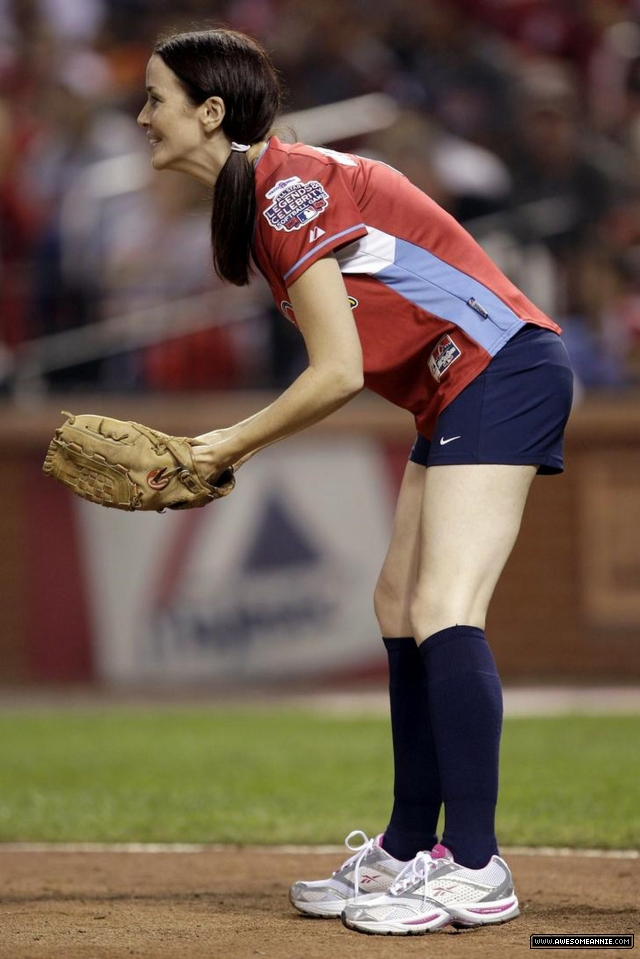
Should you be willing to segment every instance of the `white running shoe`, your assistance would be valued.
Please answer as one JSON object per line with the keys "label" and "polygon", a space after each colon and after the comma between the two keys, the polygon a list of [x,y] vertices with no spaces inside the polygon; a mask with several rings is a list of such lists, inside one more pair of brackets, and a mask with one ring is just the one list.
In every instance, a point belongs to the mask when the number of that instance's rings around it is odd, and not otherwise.
{"label": "white running shoe", "polygon": [[[370,839],[361,830],[354,830],[346,837],[345,844],[353,854],[326,880],[296,882],[290,889],[290,901],[295,908],[308,916],[330,918],[339,917],[346,905],[357,901],[365,894],[377,896],[388,890],[407,864],[390,856],[382,847],[382,835]],[[361,845],[351,845],[355,837],[362,837]]]}
{"label": "white running shoe", "polygon": [[470,869],[456,864],[449,850],[438,843],[430,853],[421,852],[410,862],[385,894],[347,905],[341,915],[345,927],[364,933],[387,935],[419,935],[451,925],[460,928],[508,921],[519,916],[519,907],[509,866],[498,856],[493,856],[488,865],[480,869]]}

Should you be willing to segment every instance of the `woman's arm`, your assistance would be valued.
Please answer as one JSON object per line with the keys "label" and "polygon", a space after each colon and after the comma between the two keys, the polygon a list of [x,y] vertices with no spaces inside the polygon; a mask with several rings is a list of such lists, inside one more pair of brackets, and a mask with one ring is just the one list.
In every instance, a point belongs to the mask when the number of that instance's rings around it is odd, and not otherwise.
{"label": "woman's arm", "polygon": [[201,473],[207,476],[216,475],[228,466],[240,464],[259,450],[318,422],[353,398],[363,387],[363,368],[362,349],[344,283],[336,260],[330,256],[313,264],[287,291],[308,353],[308,366],[272,404],[245,420],[228,428],[201,435],[197,439],[203,443],[194,448],[194,458]]}

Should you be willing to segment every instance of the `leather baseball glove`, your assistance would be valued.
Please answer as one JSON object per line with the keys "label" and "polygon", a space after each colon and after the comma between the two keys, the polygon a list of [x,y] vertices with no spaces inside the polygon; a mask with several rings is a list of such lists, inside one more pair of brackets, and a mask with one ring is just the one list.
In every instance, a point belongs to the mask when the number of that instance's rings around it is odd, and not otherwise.
{"label": "leather baseball glove", "polygon": [[43,465],[44,472],[58,480],[78,495],[93,503],[123,510],[162,511],[166,508],[181,509],[200,507],[231,492],[235,485],[233,468],[226,469],[214,482],[208,482],[198,474],[192,456],[193,439],[171,436],[141,424],[92,414],[73,415],[65,412],[67,419],[55,432]]}

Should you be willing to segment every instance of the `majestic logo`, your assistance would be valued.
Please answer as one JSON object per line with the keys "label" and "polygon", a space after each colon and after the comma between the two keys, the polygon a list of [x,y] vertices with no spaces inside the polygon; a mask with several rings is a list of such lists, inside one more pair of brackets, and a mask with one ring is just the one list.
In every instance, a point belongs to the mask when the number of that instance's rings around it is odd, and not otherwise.
{"label": "majestic logo", "polygon": [[273,188],[266,193],[266,197],[272,200],[271,204],[263,213],[270,225],[276,230],[290,232],[300,229],[306,224],[319,216],[328,206],[329,196],[320,183],[315,180],[304,182],[296,175],[285,180],[278,181]]}
{"label": "majestic logo", "polygon": [[166,475],[166,467],[151,470],[147,475],[147,483],[150,488],[154,490],[162,490],[169,484],[171,476]]}
{"label": "majestic logo", "polygon": [[438,342],[431,354],[428,361],[429,369],[435,380],[439,382],[446,371],[461,355],[461,351],[449,335],[445,334]]}
{"label": "majestic logo", "polygon": [[310,230],[309,237],[309,242],[314,242],[320,238],[321,236],[325,235],[326,231],[322,230],[320,227],[316,226]]}

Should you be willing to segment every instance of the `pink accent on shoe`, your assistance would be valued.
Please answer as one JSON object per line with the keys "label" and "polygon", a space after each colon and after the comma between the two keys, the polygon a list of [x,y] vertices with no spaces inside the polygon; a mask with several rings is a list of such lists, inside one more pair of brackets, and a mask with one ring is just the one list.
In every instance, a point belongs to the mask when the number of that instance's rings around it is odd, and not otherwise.
{"label": "pink accent on shoe", "polygon": [[445,847],[441,844],[436,844],[432,850],[430,855],[432,859],[436,860],[445,859],[453,860],[453,856],[449,849]]}
{"label": "pink accent on shoe", "polygon": [[513,902],[510,901],[503,905],[488,907],[472,907],[467,909],[468,912],[481,915],[500,913],[505,911],[513,907]]}
{"label": "pink accent on shoe", "polygon": [[405,925],[409,925],[414,926],[421,925],[432,921],[436,919],[441,917],[441,913],[440,912],[415,920],[410,920],[406,921]]}

